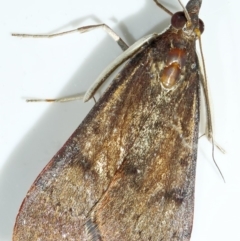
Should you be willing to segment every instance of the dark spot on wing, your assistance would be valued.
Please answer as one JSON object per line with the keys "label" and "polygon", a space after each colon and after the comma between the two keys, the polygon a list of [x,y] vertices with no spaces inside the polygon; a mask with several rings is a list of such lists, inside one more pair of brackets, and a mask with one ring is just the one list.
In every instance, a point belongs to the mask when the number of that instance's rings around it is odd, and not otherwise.
{"label": "dark spot on wing", "polygon": [[125,165],[124,168],[124,173],[127,175],[137,175],[138,171],[137,167],[131,163],[129,163]]}
{"label": "dark spot on wing", "polygon": [[184,166],[188,166],[189,162],[187,159],[187,158],[183,159],[180,159],[179,161],[180,165],[186,167]]}
{"label": "dark spot on wing", "polygon": [[82,167],[84,171],[89,171],[90,170],[92,165],[90,161],[87,159],[83,157],[79,159],[79,163],[81,167]]}
{"label": "dark spot on wing", "polygon": [[187,194],[185,190],[184,192],[184,190],[179,188],[174,188],[176,189],[172,189],[166,192],[165,195],[166,199],[175,201],[176,203],[181,204],[186,197]]}

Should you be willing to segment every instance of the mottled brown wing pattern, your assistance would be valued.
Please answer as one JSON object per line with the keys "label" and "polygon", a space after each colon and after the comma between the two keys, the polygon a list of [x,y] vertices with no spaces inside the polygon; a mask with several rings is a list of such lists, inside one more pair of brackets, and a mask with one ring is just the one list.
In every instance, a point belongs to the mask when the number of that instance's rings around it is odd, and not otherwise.
{"label": "mottled brown wing pattern", "polygon": [[[122,240],[158,240],[167,241],[171,240],[184,241],[190,240],[193,215],[194,188],[197,145],[199,110],[199,83],[201,76],[198,70],[198,62],[195,52],[195,42],[180,40],[169,30],[154,40],[128,63],[103,96],[96,104],[83,122],[37,178],[24,200],[17,218],[14,231],[13,240],[50,240],[101,240],[105,241]],[[185,64],[196,63],[192,68],[184,68],[181,72],[181,79],[174,89],[165,91],[160,82],[160,73],[166,60],[164,54],[169,51],[170,45],[166,38],[168,34],[173,34],[172,46],[190,48]]]}
{"label": "mottled brown wing pattern", "polygon": [[[198,125],[198,115],[199,101],[198,96],[200,75],[195,69],[185,70],[184,80],[174,91],[166,93],[161,89],[157,73],[151,71],[161,65],[163,58],[153,57],[154,53],[159,51],[155,49],[164,46],[164,39],[162,43],[161,37],[147,49],[148,53],[143,54],[154,60],[149,62],[140,80],[146,83],[137,83],[133,80],[140,75],[135,75],[128,90],[134,90],[138,84],[142,85],[141,96],[134,97],[133,106],[134,110],[139,105],[143,107],[141,111],[137,111],[138,117],[142,121],[134,136],[134,142],[126,151],[122,164],[115,174],[106,192],[92,211],[91,216],[92,224],[98,231],[102,240],[190,240],[192,226],[195,172]],[[187,60],[197,62],[195,53]]]}

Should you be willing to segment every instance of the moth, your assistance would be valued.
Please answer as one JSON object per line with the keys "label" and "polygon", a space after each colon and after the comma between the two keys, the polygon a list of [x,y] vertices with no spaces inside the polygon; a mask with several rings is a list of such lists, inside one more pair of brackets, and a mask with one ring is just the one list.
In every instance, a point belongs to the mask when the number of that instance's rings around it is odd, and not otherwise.
{"label": "moth", "polygon": [[95,92],[106,78],[120,65],[127,61],[124,67],[117,75],[112,83],[69,139],[38,176],[28,192],[20,208],[16,221],[13,234],[13,241],[43,240],[48,241],[58,240],[105,241],[127,240],[132,241],[143,240],[160,241],[189,241],[191,236],[194,208],[194,192],[199,123],[200,85],[202,83],[207,108],[208,138],[212,138],[211,118],[207,90],[207,83],[202,75],[195,47],[196,42],[203,31],[203,23],[198,17],[202,0],[190,0],[181,12],[173,14],[164,8],[161,4],[154,0],[157,5],[172,15],[170,28],[160,34],[152,34],[142,39],[130,47],[106,25],[95,25],[80,28],[76,31],[83,32],[100,27],[104,28],[125,51],[103,73],[85,96],[85,100],[92,98]]}

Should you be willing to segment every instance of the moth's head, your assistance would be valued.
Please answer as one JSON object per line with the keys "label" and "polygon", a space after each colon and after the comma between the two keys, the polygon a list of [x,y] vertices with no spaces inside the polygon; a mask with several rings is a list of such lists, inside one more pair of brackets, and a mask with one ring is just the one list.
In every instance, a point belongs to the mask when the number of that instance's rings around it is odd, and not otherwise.
{"label": "moth's head", "polygon": [[201,5],[202,0],[191,0],[187,3],[186,8],[183,9],[184,11],[174,13],[172,16],[171,23],[174,28],[179,30],[182,29],[187,32],[191,33],[195,33],[196,35],[200,35],[203,33],[204,29],[204,24],[202,20],[198,17]]}

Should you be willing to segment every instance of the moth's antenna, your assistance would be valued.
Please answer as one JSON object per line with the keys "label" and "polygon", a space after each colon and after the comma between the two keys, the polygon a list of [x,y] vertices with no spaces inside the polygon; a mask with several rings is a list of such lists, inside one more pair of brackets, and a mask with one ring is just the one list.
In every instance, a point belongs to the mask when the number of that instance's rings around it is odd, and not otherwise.
{"label": "moth's antenna", "polygon": [[[200,52],[203,70],[203,74],[202,83],[205,99],[207,112],[207,137],[210,141],[211,139],[212,147],[212,157],[215,164],[222,178],[225,183],[225,179],[215,159],[214,152],[215,145],[213,135],[212,120],[211,116],[210,103],[208,93],[207,79],[205,62],[204,59],[202,46],[201,37],[201,33],[199,29],[195,29],[195,32],[198,37],[199,43]],[[219,150],[223,152],[225,151],[221,148],[217,146]]]}
{"label": "moth's antenna", "polygon": [[178,0],[183,10],[183,11],[188,23],[191,23],[191,19],[187,10],[180,0]]}

